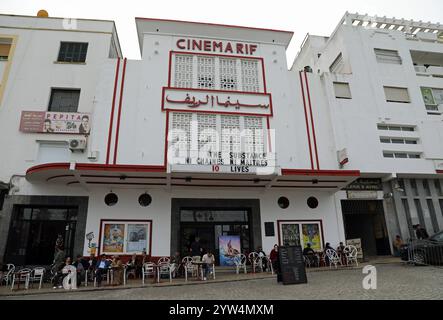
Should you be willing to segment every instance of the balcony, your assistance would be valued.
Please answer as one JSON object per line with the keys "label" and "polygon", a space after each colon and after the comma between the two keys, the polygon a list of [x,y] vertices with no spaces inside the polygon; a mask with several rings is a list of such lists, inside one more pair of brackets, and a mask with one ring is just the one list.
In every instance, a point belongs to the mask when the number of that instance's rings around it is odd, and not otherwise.
{"label": "balcony", "polygon": [[413,61],[416,74],[420,76],[443,78],[443,53],[430,52],[418,51],[411,51],[411,56]]}

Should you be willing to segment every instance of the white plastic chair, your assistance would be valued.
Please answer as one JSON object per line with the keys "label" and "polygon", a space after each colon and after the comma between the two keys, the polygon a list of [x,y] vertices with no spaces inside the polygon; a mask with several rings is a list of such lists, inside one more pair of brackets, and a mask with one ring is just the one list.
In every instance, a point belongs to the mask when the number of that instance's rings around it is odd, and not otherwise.
{"label": "white plastic chair", "polygon": [[158,260],[157,264],[159,265],[163,263],[170,263],[170,258],[168,257],[162,257]]}
{"label": "white plastic chair", "polygon": [[250,254],[249,252],[248,258],[251,264],[253,272],[254,274],[256,271],[256,267],[259,267],[263,273],[262,263],[261,262],[261,258],[257,252],[251,252]]}
{"label": "white plastic chair", "polygon": [[160,279],[162,275],[168,275],[169,277],[169,281],[172,282],[172,271],[171,264],[169,263],[170,262],[166,260],[163,262],[159,262],[158,273],[158,279]]}
{"label": "white plastic chair", "polygon": [[36,281],[40,282],[39,283],[39,289],[41,289],[45,271],[45,268],[41,267],[37,267],[33,269],[30,278],[31,286]]}
{"label": "white plastic chair", "polygon": [[340,258],[335,250],[331,249],[327,249],[326,251],[326,255],[328,258],[329,262],[329,266],[331,269],[332,265],[333,263],[336,269],[338,263],[341,264],[341,262]]}
{"label": "white plastic chair", "polygon": [[236,266],[236,273],[239,274],[239,270],[241,269],[245,269],[244,270],[245,275],[247,272],[246,267],[247,257],[243,254],[237,254],[234,259],[234,262]]}
{"label": "white plastic chair", "polygon": [[191,273],[191,276],[195,276],[198,271],[198,266],[191,263],[194,261],[192,256],[187,256],[182,259],[182,263],[184,267],[185,277],[185,281],[187,281],[188,275],[188,273]]}
{"label": "white plastic chair", "polygon": [[7,270],[6,274],[3,275],[2,279],[0,279],[0,286],[4,281],[6,282],[6,286],[9,286],[10,281],[12,281],[13,274],[15,271],[15,266],[12,264],[7,264]]}
{"label": "white plastic chair", "polygon": [[13,274],[12,281],[11,289],[12,291],[16,282],[19,284],[20,282],[24,282],[25,286],[25,290],[29,288],[29,283],[31,276],[32,270],[28,268],[25,268],[18,271],[18,272]]}
{"label": "white plastic chair", "polygon": [[142,283],[144,286],[145,282],[145,276],[146,278],[150,276],[156,277],[155,276],[154,263],[150,262],[146,263],[142,266]]}
{"label": "white plastic chair", "polygon": [[343,252],[345,256],[347,265],[351,264],[355,262],[357,267],[358,267],[358,258],[357,260],[358,251],[356,247],[352,245],[347,245],[343,250]]}

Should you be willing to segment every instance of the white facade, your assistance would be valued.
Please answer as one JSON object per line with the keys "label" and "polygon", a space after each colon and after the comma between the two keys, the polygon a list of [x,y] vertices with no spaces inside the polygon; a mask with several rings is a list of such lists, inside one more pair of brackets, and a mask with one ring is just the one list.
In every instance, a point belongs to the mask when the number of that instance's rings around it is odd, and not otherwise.
{"label": "white facade", "polygon": [[[341,207],[347,193],[340,190],[360,176],[388,180],[396,177],[437,179],[438,160],[443,162],[443,147],[436,134],[443,134],[440,115],[427,115],[419,87],[443,88],[441,78],[417,76],[408,50],[434,52],[431,56],[416,54],[415,59],[439,59],[442,43],[407,39],[401,31],[380,31],[341,24],[331,38],[309,36],[291,71],[287,71],[285,51],[292,37],[292,32],[175,21],[135,18],[142,55],[141,60],[121,59],[114,22],[79,20],[75,31],[63,29],[64,19],[0,16],[0,38],[13,38],[12,53],[0,71],[9,69],[1,84],[4,90],[0,103],[0,145],[7,156],[1,156],[0,182],[9,190],[1,214],[1,230],[5,231],[0,243],[0,253],[8,259],[8,234],[17,214],[28,207],[75,207],[78,211],[71,254],[89,255],[90,248],[84,234],[92,232],[100,252],[105,251],[103,245],[104,222],[115,220],[128,224],[134,221],[151,223],[147,252],[154,257],[165,256],[183,248],[183,223],[179,220],[182,199],[188,199],[195,210],[217,210],[233,210],[237,204],[249,212],[249,252],[261,245],[267,253],[275,243],[282,243],[279,226],[283,223],[318,224],[321,239],[320,250],[327,241],[334,246],[347,239]],[[90,115],[90,134],[32,133],[20,125],[23,111],[49,112],[51,88],[80,89],[77,113]],[[421,142],[384,149],[377,124],[416,126],[418,131],[392,133]],[[220,156],[199,157],[189,160],[203,145],[221,147],[222,152],[245,152],[253,157],[266,154],[260,161],[240,164],[241,159],[220,163]],[[88,42],[87,56],[84,63],[57,63],[61,42]],[[371,54],[374,48],[398,50],[402,60],[402,65],[380,65]],[[411,103],[386,103],[383,86],[408,87]],[[408,226],[392,219],[389,204],[385,204],[385,214],[390,235],[401,232],[405,238]],[[335,99],[334,82],[349,82],[352,100]],[[175,164],[171,162],[175,138],[192,152]],[[389,159],[383,157],[383,150],[421,154],[419,159]],[[84,152],[72,151],[63,142],[74,138],[87,140]],[[225,128],[266,130],[247,131],[241,141],[222,133]],[[341,72],[330,72],[329,68],[340,52],[343,57]],[[349,162],[341,168],[336,152],[346,148]],[[138,197],[145,192],[151,196],[153,202],[145,207],[138,204]],[[104,198],[109,192],[118,195],[118,202],[112,206],[105,205]],[[439,228],[443,224],[438,198],[434,196]],[[289,207],[283,210],[277,202],[282,197],[289,199]],[[266,222],[272,222],[274,234],[269,236],[264,228]],[[186,131],[185,139],[173,132],[174,127]],[[307,199],[317,198],[318,206],[308,207]],[[19,248],[16,254],[26,260],[26,248]],[[308,65],[314,72],[298,72]],[[376,199],[383,199],[384,192],[378,191]],[[340,94],[350,94],[345,87]],[[117,253],[130,254],[126,249]]]}

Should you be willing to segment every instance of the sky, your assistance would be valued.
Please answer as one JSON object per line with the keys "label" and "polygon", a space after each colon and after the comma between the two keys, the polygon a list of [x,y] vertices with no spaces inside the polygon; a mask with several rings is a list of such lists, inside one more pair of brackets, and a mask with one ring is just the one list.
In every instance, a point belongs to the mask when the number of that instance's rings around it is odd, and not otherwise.
{"label": "sky", "polygon": [[103,19],[115,21],[123,55],[129,59],[139,59],[140,55],[134,17],[142,17],[204,22],[293,31],[294,35],[287,52],[288,63],[290,67],[298,52],[301,44],[307,33],[314,35],[329,36],[334,30],[346,11],[353,13],[368,14],[372,16],[386,17],[437,23],[443,24],[443,0],[313,0],[309,1],[271,0],[225,0],[221,1],[201,0],[146,0],[142,1],[130,0],[78,0],[72,1],[48,0],[1,0],[0,7],[0,13],[5,14],[30,15],[35,16],[39,9],[44,9],[54,17]]}

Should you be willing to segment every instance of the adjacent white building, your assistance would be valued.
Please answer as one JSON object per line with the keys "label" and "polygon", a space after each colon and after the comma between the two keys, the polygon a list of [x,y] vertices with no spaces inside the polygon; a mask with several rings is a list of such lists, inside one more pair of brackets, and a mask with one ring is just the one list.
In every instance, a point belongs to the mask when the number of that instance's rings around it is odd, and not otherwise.
{"label": "adjacent white building", "polygon": [[153,257],[167,256],[177,251],[188,255],[190,244],[198,237],[203,247],[215,251],[219,263],[230,263],[223,250],[228,241],[238,251],[248,253],[262,246],[268,253],[274,244],[310,244],[320,251],[328,241],[334,246],[347,239],[361,238],[365,255],[390,254],[392,238],[397,233],[410,238],[412,224],[421,223],[432,233],[443,226],[441,182],[438,175],[443,159],[441,101],[443,50],[440,26],[378,19],[373,27],[359,26],[365,17],[347,14],[330,38],[308,36],[291,70],[287,70],[286,51],[293,32],[168,20],[135,18],[142,60],[129,60],[122,57],[113,21],[77,20],[42,17],[0,16],[1,81],[0,92],[0,145],[2,149],[0,179],[5,197],[0,209],[0,256],[17,264],[50,264],[57,234],[64,234],[66,253],[87,255],[92,252],[127,256],[145,250]]}

